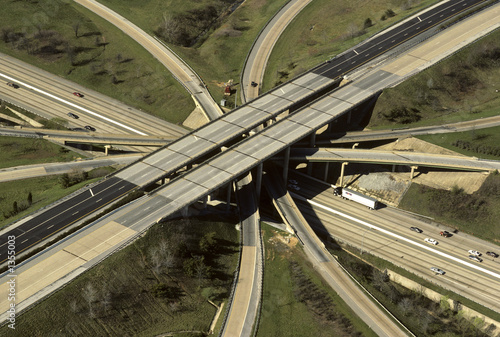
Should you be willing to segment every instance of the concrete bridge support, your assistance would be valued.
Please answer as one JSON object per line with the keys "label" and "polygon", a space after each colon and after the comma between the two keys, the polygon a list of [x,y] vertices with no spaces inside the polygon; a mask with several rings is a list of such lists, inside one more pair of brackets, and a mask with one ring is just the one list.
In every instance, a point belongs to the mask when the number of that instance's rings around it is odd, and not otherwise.
{"label": "concrete bridge support", "polygon": [[257,167],[256,180],[256,200],[258,205],[260,201],[261,190],[262,184],[263,164],[262,161]]}
{"label": "concrete bridge support", "polygon": [[286,186],[288,173],[288,169],[290,154],[290,147],[287,147],[285,150],[285,154],[283,166],[283,180]]}
{"label": "concrete bridge support", "polygon": [[228,183],[226,199],[226,212],[229,212],[230,208],[231,192],[232,192],[233,182],[231,181],[232,182]]}
{"label": "concrete bridge support", "polygon": [[345,167],[346,166],[350,163],[347,162],[343,162],[341,168],[340,185],[340,187],[343,187],[344,184],[343,183]]}
{"label": "concrete bridge support", "polygon": [[329,164],[331,163],[327,162],[325,163],[324,172],[323,181],[327,182],[329,168]]}
{"label": "concrete bridge support", "polygon": [[418,169],[418,166],[411,166],[410,180],[412,180],[414,177],[414,173],[415,169]]}

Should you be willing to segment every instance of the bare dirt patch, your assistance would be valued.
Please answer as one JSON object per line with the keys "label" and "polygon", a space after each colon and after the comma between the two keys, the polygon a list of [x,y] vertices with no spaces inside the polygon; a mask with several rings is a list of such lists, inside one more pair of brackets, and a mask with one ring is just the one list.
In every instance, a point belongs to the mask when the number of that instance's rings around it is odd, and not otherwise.
{"label": "bare dirt patch", "polygon": [[[442,171],[423,168],[418,168],[415,172],[413,180],[410,180],[410,168],[402,166],[396,166],[394,172],[368,172],[360,174],[346,175],[344,180],[349,187],[376,198],[390,205],[397,206],[412,182],[439,189],[451,190],[455,186],[461,188],[467,193],[472,193],[478,190],[484,182],[488,175],[487,173],[475,172],[449,171]],[[379,150],[398,151],[407,151],[458,156],[462,156],[461,154],[415,138],[405,138],[383,146],[378,147]]]}

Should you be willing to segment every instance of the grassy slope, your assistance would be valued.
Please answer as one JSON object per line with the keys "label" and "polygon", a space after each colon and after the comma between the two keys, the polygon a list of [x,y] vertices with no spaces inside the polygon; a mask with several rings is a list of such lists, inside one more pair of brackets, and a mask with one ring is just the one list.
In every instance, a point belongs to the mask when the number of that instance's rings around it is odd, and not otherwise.
{"label": "grassy slope", "polygon": [[[172,122],[179,123],[183,121],[194,107],[191,99],[184,89],[165,68],[137,43],[123,34],[122,32],[93,13],[74,3],[60,0],[34,2],[6,1],[0,15],[2,29],[11,29],[15,32],[23,31],[31,38],[37,31],[39,26],[43,31],[57,31],[60,39],[68,42],[71,46],[80,48],[73,62],[80,65],[72,65],[64,47],[64,43],[59,46],[60,53],[52,55],[38,56],[28,54],[25,50],[13,48],[17,44],[0,42],[0,51],[75,82],[93,89]],[[75,22],[80,22],[79,37],[75,37],[73,26]],[[37,41],[41,48],[47,41]],[[112,84],[113,75],[118,83]],[[97,46],[96,41],[102,44]]]}
{"label": "grassy slope", "polygon": [[[269,90],[279,81],[286,81],[314,66],[344,51],[379,31],[418,10],[437,1],[419,1],[417,6],[408,10],[403,10],[401,5],[408,1],[398,0],[387,1],[383,0],[363,1],[342,0],[336,1],[334,6],[330,0],[315,0],[302,11],[282,35],[272,52],[266,71],[264,86],[265,91]],[[350,31],[357,32],[362,31],[367,18],[371,19],[373,25],[365,30],[365,33],[355,37],[348,37]],[[392,9],[397,15],[382,21],[382,16],[387,9]],[[278,72],[284,73],[289,75],[281,77]]]}
{"label": "grassy slope", "polygon": [[[269,226],[263,225],[266,254],[262,311],[257,336],[356,336],[360,334],[364,336],[374,336],[375,334],[361,321],[357,317],[343,301],[329,286],[325,285],[323,280],[312,267],[302,251],[298,247],[292,248],[275,238],[282,236]],[[306,291],[310,291],[323,300],[319,301],[311,300],[312,296],[302,294]],[[301,295],[308,298],[301,298]]]}
{"label": "grassy slope", "polygon": [[[286,0],[263,1],[259,0],[247,0],[234,12],[223,20],[222,25],[218,28],[210,31],[202,43],[190,48],[171,45],[170,47],[186,61],[200,76],[204,81],[217,103],[223,98],[223,88],[219,85],[233,78],[235,84],[239,83],[240,74],[247,54],[258,33],[277,10],[287,2]],[[101,2],[137,24],[145,30],[151,33],[156,29],[164,13],[171,15],[191,7],[195,3],[179,0],[175,0],[165,3],[160,3],[156,0],[152,0],[141,3],[140,7],[128,1],[124,2],[116,0],[101,0]],[[229,99],[232,105],[233,99]],[[234,87],[239,90],[239,86]],[[129,11],[129,2],[131,7]],[[227,36],[233,34],[236,36]]]}
{"label": "grassy slope", "polygon": [[33,202],[32,206],[15,216],[5,219],[2,213],[0,216],[0,228],[14,221],[56,201],[84,186],[97,180],[98,178],[85,181],[65,189],[61,187],[59,180],[59,176],[49,176],[45,177],[25,179],[17,181],[4,182],[0,183],[0,212],[9,212],[13,209],[13,202],[15,201],[19,204],[26,201],[29,193],[32,192]]}
{"label": "grassy slope", "polygon": [[[145,236],[123,250],[115,254],[30,310],[16,319],[16,330],[11,330],[6,326],[0,327],[0,335],[21,336],[77,335],[82,336],[155,336],[163,333],[181,331],[207,331],[216,310],[201,294],[207,282],[202,282],[200,287],[196,278],[189,278],[182,274],[182,266],[173,268],[168,272],[154,273],[151,268],[150,252],[153,247],[157,247],[162,240],[168,242],[167,251],[179,244],[173,238],[180,233],[184,233],[184,242],[194,240],[196,243],[203,234],[213,231],[217,233],[219,251],[212,264],[218,278],[209,285],[222,291],[220,296],[213,300],[217,303],[225,299],[232,280],[232,273],[237,263],[238,235],[232,224],[221,222],[215,219],[185,219],[154,226]],[[85,290],[90,283],[97,292],[95,301],[91,304],[96,318],[91,318]],[[166,297],[154,297],[154,286],[161,283],[167,284],[172,292]],[[107,308],[102,302],[108,293],[109,301]],[[197,255],[195,247],[191,251]]]}

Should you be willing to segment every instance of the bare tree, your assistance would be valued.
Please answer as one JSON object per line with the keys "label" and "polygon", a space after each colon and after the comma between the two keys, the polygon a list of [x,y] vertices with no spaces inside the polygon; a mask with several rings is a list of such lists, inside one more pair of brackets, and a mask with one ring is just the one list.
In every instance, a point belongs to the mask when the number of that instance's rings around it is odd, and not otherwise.
{"label": "bare tree", "polygon": [[111,308],[112,301],[111,292],[107,288],[104,292],[102,301],[101,301],[104,307],[105,312],[107,315],[109,308]]}
{"label": "bare tree", "polygon": [[92,304],[96,299],[97,295],[97,291],[92,284],[89,281],[83,290],[82,294],[84,298],[87,302],[89,307],[89,316],[93,318],[95,317],[95,314],[93,310]]}
{"label": "bare tree", "polygon": [[74,31],[75,35],[76,38],[80,37],[78,36],[78,32],[80,27],[80,21],[77,21],[73,23],[72,27]]}
{"label": "bare tree", "polygon": [[406,297],[402,299],[398,305],[401,310],[402,311],[404,316],[407,316],[413,309],[413,302],[410,298]]}

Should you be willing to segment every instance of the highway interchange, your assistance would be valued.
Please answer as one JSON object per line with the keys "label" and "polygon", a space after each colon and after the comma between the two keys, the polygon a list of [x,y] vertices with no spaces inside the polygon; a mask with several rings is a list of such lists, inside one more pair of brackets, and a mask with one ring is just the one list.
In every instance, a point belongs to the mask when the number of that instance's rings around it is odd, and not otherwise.
{"label": "highway interchange", "polygon": [[[103,182],[101,186],[95,186],[72,201],[72,206],[66,208],[74,207],[84,200],[91,200],[101,205],[108,202],[116,196],[110,193],[111,187],[119,186],[120,190],[117,194],[130,190],[138,186],[158,180],[195,161],[202,156],[235,139],[242,133],[270,118],[292,105],[312,92],[330,84],[332,79],[348,71],[355,64],[365,63],[373,57],[366,48],[363,52],[365,59],[358,58],[358,54],[352,55],[355,59],[347,61],[345,54],[340,60],[343,68],[333,61],[314,69],[312,73],[319,76],[315,77],[311,74],[301,77],[272,91],[269,95],[251,102],[246,106],[192,133],[185,138],[166,147],[162,153],[153,154],[136,163],[136,168],[132,169],[129,173],[125,170]],[[382,71],[375,74],[373,78],[366,80],[362,86],[343,89],[344,94],[333,94],[325,101],[318,103],[312,110],[325,111],[331,108],[333,102],[352,100],[353,93],[361,96],[373,93],[364,90],[370,86],[382,81],[391,79],[391,75]],[[270,151],[275,152],[285,147],[287,143],[295,141],[311,131],[301,130],[301,126],[305,126],[312,116],[303,112],[280,124],[283,131],[273,132],[272,139],[277,139],[278,135],[282,135],[285,142]],[[177,200],[171,208],[178,210],[193,201],[186,200],[182,202],[182,196],[190,193],[180,193],[176,184],[180,184],[178,180],[174,184],[165,186],[167,191],[158,193],[164,196],[147,205],[156,208],[167,200]],[[264,133],[245,145],[254,156],[258,157],[256,149],[262,148],[262,144],[269,143],[269,137]],[[198,179],[194,173],[191,178],[196,185],[188,184],[182,189],[189,192],[210,181],[207,177],[214,177],[213,172],[208,171]],[[290,128],[289,122],[295,125],[299,129],[291,140],[286,134],[286,130]],[[209,191],[229,181],[231,177],[227,176],[216,182],[207,190]],[[331,120],[339,113],[331,113],[326,117],[316,116],[321,121],[315,123],[320,124]],[[236,147],[227,157],[233,157],[246,152]],[[406,39],[404,34],[398,36],[391,40],[394,45],[398,45],[400,41]],[[238,170],[233,171],[226,166],[223,170],[238,175]],[[222,157],[214,160],[222,164],[228,160]],[[80,214],[68,214],[70,219],[78,218]],[[366,47],[376,51],[378,47],[370,44]],[[223,135],[216,132],[220,129],[229,130]],[[158,173],[152,177],[149,176],[151,168]],[[126,221],[134,220],[129,218],[120,220],[124,225]],[[45,234],[35,234],[37,240]],[[160,208],[157,214],[161,214],[165,211]],[[217,167],[212,161],[208,166]],[[200,191],[200,196],[206,194],[206,191]],[[430,22],[429,18],[425,18],[421,21]],[[134,183],[123,182],[126,178]],[[141,221],[140,214],[135,221]],[[157,215],[153,215],[149,217],[154,220]],[[361,49],[357,48],[356,52],[360,54]],[[262,160],[269,155],[263,155]],[[280,130],[280,126],[273,128]],[[258,137],[265,141],[259,141]],[[346,108],[351,104],[346,104]]]}

